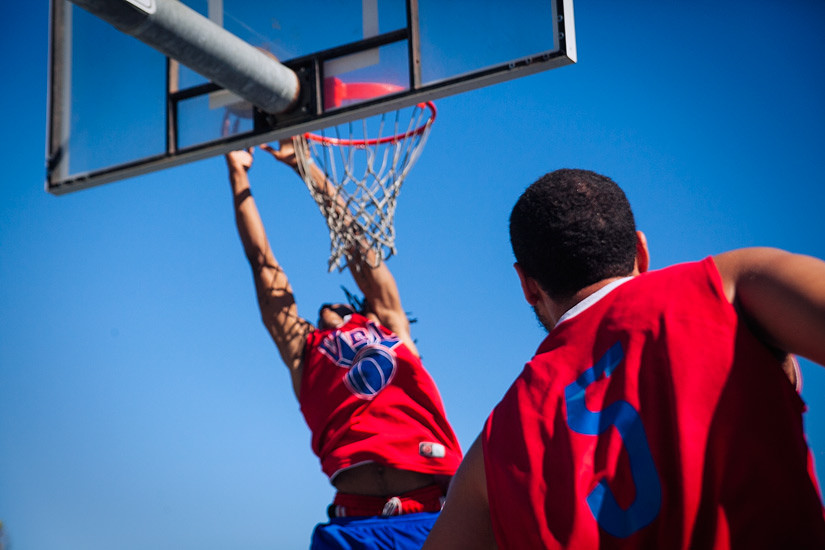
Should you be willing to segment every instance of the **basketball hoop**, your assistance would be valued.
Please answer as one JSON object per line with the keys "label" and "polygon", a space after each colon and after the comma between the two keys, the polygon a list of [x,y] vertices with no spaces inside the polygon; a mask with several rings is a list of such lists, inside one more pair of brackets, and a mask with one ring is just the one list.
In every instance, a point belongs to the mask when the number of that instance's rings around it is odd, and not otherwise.
{"label": "basketball hoop", "polygon": [[[306,133],[293,139],[299,172],[328,223],[331,245],[329,272],[336,268],[340,271],[359,254],[374,268],[395,253],[394,213],[401,185],[422,151],[436,115],[435,105],[430,101],[410,107],[325,129],[318,133]],[[326,109],[335,108],[349,101],[373,98],[403,90],[398,86],[376,83],[344,83],[334,77],[325,81]]]}

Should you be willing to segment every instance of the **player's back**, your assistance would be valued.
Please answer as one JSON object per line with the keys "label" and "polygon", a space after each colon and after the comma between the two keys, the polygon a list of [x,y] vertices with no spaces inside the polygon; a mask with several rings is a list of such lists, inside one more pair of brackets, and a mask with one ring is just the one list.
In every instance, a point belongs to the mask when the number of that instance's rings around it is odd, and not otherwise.
{"label": "player's back", "polygon": [[[491,417],[485,443],[485,461],[494,527],[507,547],[704,548],[825,547],[825,522],[800,418],[804,405],[773,355],[739,319],[723,293],[719,276],[711,259],[630,278],[556,326]],[[527,508],[513,502],[530,502]]]}

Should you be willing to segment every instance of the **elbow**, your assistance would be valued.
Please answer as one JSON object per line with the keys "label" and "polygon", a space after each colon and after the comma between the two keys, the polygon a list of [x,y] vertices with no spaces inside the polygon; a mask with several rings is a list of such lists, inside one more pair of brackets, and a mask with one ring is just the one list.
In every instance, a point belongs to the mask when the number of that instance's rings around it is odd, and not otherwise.
{"label": "elbow", "polygon": [[245,255],[250,266],[255,274],[260,273],[262,269],[266,266],[266,256],[263,250],[256,246],[252,245],[244,246]]}

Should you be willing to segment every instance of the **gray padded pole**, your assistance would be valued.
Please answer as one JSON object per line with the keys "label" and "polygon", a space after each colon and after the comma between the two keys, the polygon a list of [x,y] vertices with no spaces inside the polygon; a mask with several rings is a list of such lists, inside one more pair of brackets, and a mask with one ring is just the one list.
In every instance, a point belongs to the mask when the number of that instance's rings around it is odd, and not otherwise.
{"label": "gray padded pole", "polygon": [[112,25],[120,31],[132,36],[199,73],[213,82],[233,92],[266,112],[281,113],[293,107],[300,94],[299,81],[294,72],[260,50],[252,46],[176,0],[69,0],[75,4]]}

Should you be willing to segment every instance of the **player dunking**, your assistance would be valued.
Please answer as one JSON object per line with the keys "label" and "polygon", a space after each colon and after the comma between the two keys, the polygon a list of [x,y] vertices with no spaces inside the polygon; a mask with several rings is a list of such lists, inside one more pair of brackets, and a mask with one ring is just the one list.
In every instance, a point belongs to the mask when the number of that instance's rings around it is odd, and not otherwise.
{"label": "player dunking", "polygon": [[[440,511],[447,483],[461,460],[460,447],[446,416],[436,385],[421,364],[394,278],[383,261],[373,268],[372,251],[352,251],[354,259],[349,262],[350,271],[364,296],[363,308],[347,304],[322,304],[316,327],[299,315],[290,283],[271,249],[257,208],[251,194],[248,174],[253,162],[253,150],[231,152],[226,156],[238,231],[252,270],[262,318],[291,376],[292,386],[312,435],[312,447],[337,493],[329,510],[330,522],[316,527],[311,545],[315,550],[338,548],[419,548]],[[294,169],[297,165],[291,140],[282,141],[278,150],[265,145],[260,148]],[[328,189],[328,183],[320,171],[313,175],[319,190]]]}

